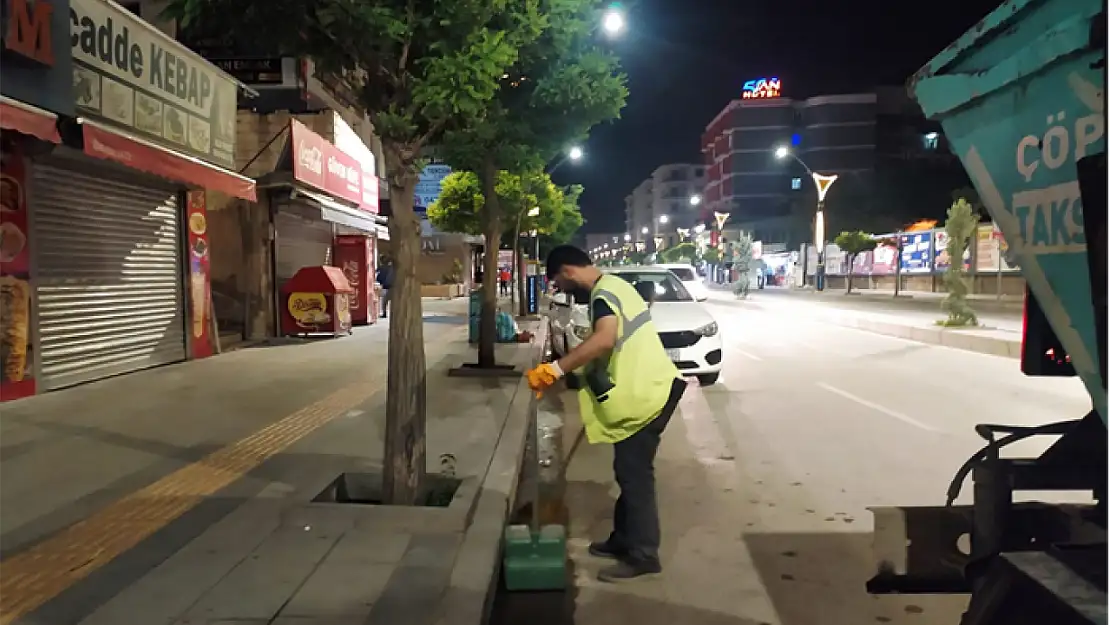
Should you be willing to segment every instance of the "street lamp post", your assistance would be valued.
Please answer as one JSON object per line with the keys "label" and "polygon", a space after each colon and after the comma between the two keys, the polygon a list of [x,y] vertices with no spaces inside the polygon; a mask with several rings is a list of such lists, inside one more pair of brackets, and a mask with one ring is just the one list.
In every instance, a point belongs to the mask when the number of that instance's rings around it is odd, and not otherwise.
{"label": "street lamp post", "polygon": [[786,146],[780,146],[775,151],[775,157],[780,160],[788,157],[792,158],[801,165],[812,179],[817,189],[817,203],[814,224],[814,242],[817,247],[817,265],[815,275],[815,288],[819,291],[824,290],[825,282],[825,227],[824,204],[829,188],[838,179],[838,175],[823,175],[812,171],[809,167],[801,158],[794,154]]}
{"label": "street lamp post", "polygon": [[[517,289],[514,289],[520,294],[519,307],[520,315],[524,316],[528,314],[527,307],[527,301],[525,297],[526,278],[520,267],[520,234],[524,216],[537,217],[540,212],[540,208],[536,206],[528,210],[526,214],[523,212],[519,214],[514,232],[514,261],[516,266],[512,268],[513,272],[517,274]],[[538,260],[539,243],[538,234],[538,228],[531,231],[535,238],[536,260]],[[515,292],[511,297],[515,297]]]}

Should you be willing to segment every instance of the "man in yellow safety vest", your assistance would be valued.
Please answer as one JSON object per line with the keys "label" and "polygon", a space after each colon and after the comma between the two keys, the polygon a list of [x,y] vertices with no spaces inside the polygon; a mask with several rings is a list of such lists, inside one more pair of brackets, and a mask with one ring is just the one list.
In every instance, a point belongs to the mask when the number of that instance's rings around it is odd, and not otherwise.
{"label": "man in yellow safety vest", "polygon": [[614,582],[662,572],[659,556],[660,532],[653,463],[662,434],[687,386],[663,347],[642,296],[624,279],[598,271],[585,251],[572,246],[558,246],[548,254],[546,272],[564,292],[589,291],[591,336],[557,362],[543,364],[527,373],[531,388],[540,393],[566,374],[576,375],[581,381],[578,397],[581,416],[589,443],[614,443],[614,473],[621,492],[616,504],[613,531],[607,540],[590,544],[589,551],[594,556],[616,559],[617,563],[599,572],[600,581]]}

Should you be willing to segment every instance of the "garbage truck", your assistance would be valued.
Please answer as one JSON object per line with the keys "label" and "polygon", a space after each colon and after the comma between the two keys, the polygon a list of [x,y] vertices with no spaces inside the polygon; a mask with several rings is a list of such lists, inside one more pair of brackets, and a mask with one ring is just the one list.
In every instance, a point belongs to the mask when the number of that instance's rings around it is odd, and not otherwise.
{"label": "garbage truck", "polygon": [[[908,89],[928,118],[938,121],[988,211],[1010,247],[1027,283],[1020,368],[1028,376],[1078,376],[1092,399],[1087,415],[1061,414],[1058,421],[1037,427],[1015,427],[996,422],[973,426],[983,446],[957,470],[947,492],[948,505],[874,508],[876,572],[867,585],[870,593],[968,593],[970,597],[960,625],[1061,625],[1107,623],[1107,378],[1107,199],[1105,83],[1107,7],[1105,0],[1008,0],[941,52],[909,80]],[[1009,453],[1008,444],[1035,437],[1050,437],[1046,451],[1031,458]],[[952,505],[965,486],[974,494],[970,505]]]}

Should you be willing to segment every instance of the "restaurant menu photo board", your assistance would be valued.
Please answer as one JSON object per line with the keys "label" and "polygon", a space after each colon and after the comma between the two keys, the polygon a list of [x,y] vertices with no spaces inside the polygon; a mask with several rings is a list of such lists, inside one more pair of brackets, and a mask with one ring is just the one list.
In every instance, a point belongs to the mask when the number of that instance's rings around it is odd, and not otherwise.
{"label": "restaurant menu photo board", "polygon": [[[949,237],[947,233],[944,229],[939,229],[934,232],[934,267],[936,271],[944,271],[951,265],[947,249]],[[971,246],[970,245],[964,251],[963,255],[964,267],[969,270],[971,266]]]}
{"label": "restaurant menu photo board", "polygon": [[1011,265],[1007,259],[1008,246],[1001,232],[992,224],[980,226],[977,231],[976,244],[976,271],[980,273],[996,272],[1000,271],[1005,272],[1020,271],[1019,267]]}
{"label": "restaurant menu photo board", "polygon": [[71,0],[73,79],[73,93],[78,111],[89,118],[103,121],[164,146],[228,169],[234,169],[235,136],[237,107],[237,83],[226,73],[117,4],[103,0]]}

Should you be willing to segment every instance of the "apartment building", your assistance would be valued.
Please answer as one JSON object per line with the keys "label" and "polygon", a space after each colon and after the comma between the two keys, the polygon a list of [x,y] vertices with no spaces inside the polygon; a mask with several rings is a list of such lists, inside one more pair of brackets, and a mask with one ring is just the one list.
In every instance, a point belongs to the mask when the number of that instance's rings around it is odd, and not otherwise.
{"label": "apartment building", "polygon": [[674,245],[682,238],[678,230],[691,229],[700,223],[700,202],[706,179],[706,166],[697,164],[667,164],[659,167],[626,198],[626,231],[634,241],[651,241],[657,236],[664,237],[664,246]]}

